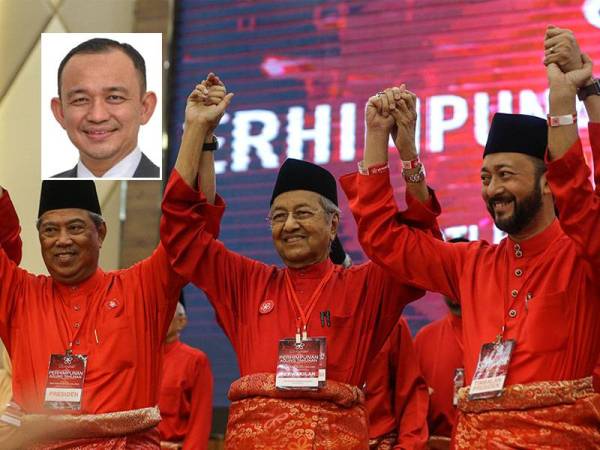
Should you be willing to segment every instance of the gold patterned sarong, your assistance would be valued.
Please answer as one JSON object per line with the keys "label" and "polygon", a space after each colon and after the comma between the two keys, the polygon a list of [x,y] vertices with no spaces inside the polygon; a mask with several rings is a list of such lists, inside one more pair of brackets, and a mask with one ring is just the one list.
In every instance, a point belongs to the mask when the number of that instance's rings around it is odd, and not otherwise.
{"label": "gold patterned sarong", "polygon": [[100,414],[78,415],[56,415],[24,414],[20,416],[21,425],[17,427],[5,424],[0,425],[0,447],[4,450],[25,448],[31,450],[86,449],[118,450],[128,448],[151,449],[158,449],[159,435],[155,427],[160,421],[160,414],[157,407],[153,407],[134,410]]}
{"label": "gold patterned sarong", "polygon": [[254,449],[275,450],[322,450],[329,449],[362,450],[368,449],[368,439],[367,416],[364,404],[364,395],[360,388],[329,380],[324,388],[314,391],[280,390],[275,387],[275,375],[264,373],[245,376],[235,381],[230,388],[229,395],[231,402],[225,444],[225,449],[246,450]]}
{"label": "gold patterned sarong", "polygon": [[397,432],[391,432],[384,435],[380,436],[376,438],[371,438],[369,441],[369,450],[392,450],[397,440]]}
{"label": "gold patterned sarong", "polygon": [[526,449],[600,449],[600,394],[594,392],[591,377],[570,381],[551,381],[512,385],[505,388],[502,396],[497,398],[470,401],[467,397],[469,387],[460,389],[458,406],[459,410],[453,445],[457,449],[484,449],[488,450],[521,448]]}

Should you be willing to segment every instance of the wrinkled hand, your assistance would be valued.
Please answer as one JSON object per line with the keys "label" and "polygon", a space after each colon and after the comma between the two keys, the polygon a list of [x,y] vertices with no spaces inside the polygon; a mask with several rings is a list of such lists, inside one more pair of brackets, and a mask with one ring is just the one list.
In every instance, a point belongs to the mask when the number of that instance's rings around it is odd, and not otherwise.
{"label": "wrinkled hand", "polygon": [[553,63],[557,64],[564,73],[582,68],[581,52],[572,30],[558,28],[550,24],[546,30],[544,42],[545,53],[544,54],[544,64],[547,66]]}
{"label": "wrinkled hand", "polygon": [[[381,93],[374,96],[370,97],[366,105],[365,114],[365,120],[368,131],[380,132],[388,136],[394,124],[394,118],[389,113],[389,106],[386,94]],[[383,105],[384,97],[386,104],[386,114],[383,113]]]}
{"label": "wrinkled hand", "polygon": [[210,73],[205,80],[198,84],[188,97],[185,112],[185,124],[199,124],[208,126],[207,135],[211,135],[222,117],[234,94],[232,93],[227,94],[225,86],[219,78],[215,74]]}
{"label": "wrinkled hand", "polygon": [[392,130],[392,137],[397,148],[403,154],[403,158],[407,155],[416,155],[416,144],[415,140],[417,116],[416,105],[416,95],[406,89],[403,83],[395,96],[395,108],[390,110],[395,122],[394,128]]}
{"label": "wrinkled hand", "polygon": [[549,83],[551,95],[558,93],[562,93],[574,96],[576,92],[577,88],[584,86],[588,83],[592,75],[592,60],[585,54],[581,54],[582,66],[580,69],[574,70],[564,73],[557,64],[552,63],[547,66],[547,75]]}

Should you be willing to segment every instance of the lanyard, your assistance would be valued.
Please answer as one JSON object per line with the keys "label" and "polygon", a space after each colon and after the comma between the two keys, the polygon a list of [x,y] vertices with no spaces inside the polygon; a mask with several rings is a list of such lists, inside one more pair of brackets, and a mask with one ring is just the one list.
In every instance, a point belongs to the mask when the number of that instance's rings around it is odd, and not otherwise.
{"label": "lanyard", "polygon": [[302,340],[308,339],[307,330],[308,321],[320,295],[328,281],[332,277],[335,267],[333,265],[320,282],[307,303],[307,308],[306,313],[303,309],[294,290],[288,268],[284,271],[287,291],[288,295],[288,299],[294,305],[296,310],[300,317],[296,321],[296,342],[301,343],[300,334],[301,326],[302,324]]}
{"label": "lanyard", "polygon": [[[68,307],[64,298],[58,289],[56,287],[56,291],[61,301],[63,308],[61,311],[61,315],[63,319],[63,322],[67,324],[67,330],[68,346],[66,350],[66,354],[72,354],[73,345],[80,333],[87,318],[90,314],[89,310],[86,311],[80,322],[78,327],[71,338],[71,328],[68,315],[64,309]],[[95,315],[97,319],[102,303],[101,298],[107,297],[106,296],[107,289],[102,291],[102,297],[91,296],[90,309],[91,309],[95,303],[96,308]],[[94,332],[96,343],[99,343],[97,331],[94,326]]]}

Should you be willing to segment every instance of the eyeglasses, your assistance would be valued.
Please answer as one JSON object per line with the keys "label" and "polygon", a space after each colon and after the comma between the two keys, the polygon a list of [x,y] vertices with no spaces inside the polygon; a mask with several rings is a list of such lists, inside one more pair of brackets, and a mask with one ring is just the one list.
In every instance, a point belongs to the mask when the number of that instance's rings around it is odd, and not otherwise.
{"label": "eyeglasses", "polygon": [[280,226],[284,224],[288,219],[289,215],[292,215],[293,219],[298,222],[305,222],[309,221],[315,217],[320,211],[316,211],[308,209],[300,209],[292,211],[276,211],[270,214],[266,219],[271,227]]}

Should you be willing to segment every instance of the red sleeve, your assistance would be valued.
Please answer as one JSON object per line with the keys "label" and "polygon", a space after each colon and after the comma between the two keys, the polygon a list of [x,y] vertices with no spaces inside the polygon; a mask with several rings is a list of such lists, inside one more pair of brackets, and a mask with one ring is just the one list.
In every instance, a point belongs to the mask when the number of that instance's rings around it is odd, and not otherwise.
{"label": "red sleeve", "polygon": [[215,205],[209,205],[201,192],[194,190],[185,183],[176,170],[173,170],[165,191],[162,207],[161,230],[161,241],[166,248],[170,263],[176,272],[203,290],[216,310],[218,320],[233,343],[237,335],[235,330],[244,305],[240,304],[239,297],[243,297],[249,286],[255,286],[266,281],[270,272],[268,266],[230,251],[219,241],[215,240],[211,233],[207,231],[207,223],[222,215],[225,204],[219,196]]}
{"label": "red sleeve", "polygon": [[22,255],[22,242],[20,236],[20,227],[19,220],[11,200],[8,192],[5,189],[1,198],[0,196],[0,223],[0,246],[4,251],[8,257],[18,265],[20,263]]}
{"label": "red sleeve", "polygon": [[460,299],[458,288],[459,280],[467,253],[467,245],[445,243],[423,231],[409,226],[402,222],[394,197],[388,174],[379,174],[366,176],[355,173],[344,176],[340,180],[343,189],[348,197],[351,210],[357,223],[359,241],[366,254],[376,263],[392,273],[400,281],[427,290],[439,292],[451,298]]}
{"label": "red sleeve", "polygon": [[396,348],[397,356],[392,360],[396,362],[395,370],[394,410],[398,425],[398,440],[394,450],[414,450],[427,448],[427,443],[429,435],[427,421],[429,402],[428,388],[420,370],[417,357],[408,325],[404,318],[400,319],[399,325],[398,342]]}
{"label": "red sleeve", "polygon": [[206,355],[200,351],[194,365],[193,372],[188,379],[196,381],[191,394],[191,408],[189,420],[189,427],[184,441],[183,450],[207,450],[212,421],[213,383],[213,377],[209,361]]}
{"label": "red sleeve", "polygon": [[[590,276],[597,277],[600,270],[600,193],[594,192],[590,179],[590,170],[584,158],[581,141],[577,140],[564,156],[556,160],[547,163],[547,179],[550,185],[556,206],[559,212],[559,219],[561,227],[565,233],[574,243],[578,254],[585,260],[589,262]],[[590,130],[591,139],[596,143],[600,140],[600,127],[592,126]]]}
{"label": "red sleeve", "polygon": [[590,141],[592,151],[594,170],[594,182],[597,194],[600,194],[600,123],[589,122],[588,126]]}

